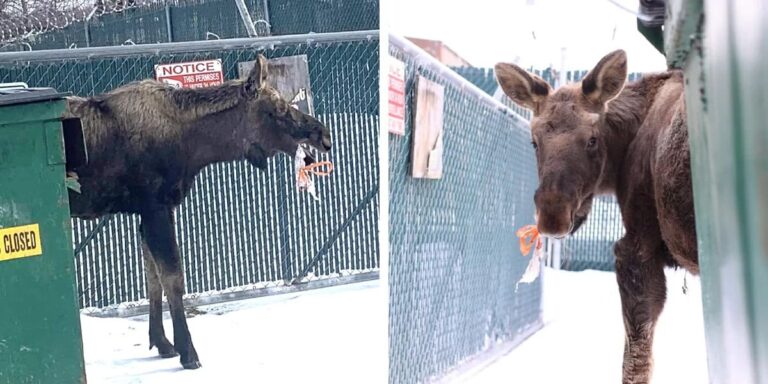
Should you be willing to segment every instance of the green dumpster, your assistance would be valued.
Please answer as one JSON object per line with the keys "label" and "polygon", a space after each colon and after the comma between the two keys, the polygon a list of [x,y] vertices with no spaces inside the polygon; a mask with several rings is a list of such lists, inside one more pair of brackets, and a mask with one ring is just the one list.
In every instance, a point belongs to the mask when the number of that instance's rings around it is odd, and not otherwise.
{"label": "green dumpster", "polygon": [[703,303],[710,383],[733,383],[768,384],[768,240],[768,117],[768,81],[765,72],[768,59],[768,8],[762,0],[719,1],[689,0],[669,0],[664,34],[666,56],[669,66],[685,70],[686,96],[697,231],[701,272]]}
{"label": "green dumpster", "polygon": [[85,375],[72,246],[72,236],[67,189],[63,123],[61,117],[65,104],[61,94],[51,89],[0,89],[0,384],[48,383],[63,384],[86,382]]}

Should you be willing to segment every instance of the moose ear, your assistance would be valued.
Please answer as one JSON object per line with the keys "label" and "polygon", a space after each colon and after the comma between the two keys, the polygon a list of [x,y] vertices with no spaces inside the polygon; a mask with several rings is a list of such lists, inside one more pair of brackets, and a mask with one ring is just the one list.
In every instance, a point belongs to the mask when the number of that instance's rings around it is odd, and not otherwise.
{"label": "moose ear", "polygon": [[517,103],[532,110],[534,115],[538,115],[541,107],[548,96],[551,89],[549,84],[538,76],[531,74],[514,64],[503,63],[499,63],[494,66],[497,80],[505,94]]}
{"label": "moose ear", "polygon": [[601,108],[609,101],[617,96],[623,88],[627,77],[627,59],[625,51],[621,50],[616,50],[603,57],[593,69],[585,77],[582,81],[582,91],[585,97],[593,104]]}
{"label": "moose ear", "polygon": [[259,54],[251,70],[245,83],[246,89],[250,95],[256,93],[265,86],[267,77],[268,69],[268,63],[266,58],[261,54]]}

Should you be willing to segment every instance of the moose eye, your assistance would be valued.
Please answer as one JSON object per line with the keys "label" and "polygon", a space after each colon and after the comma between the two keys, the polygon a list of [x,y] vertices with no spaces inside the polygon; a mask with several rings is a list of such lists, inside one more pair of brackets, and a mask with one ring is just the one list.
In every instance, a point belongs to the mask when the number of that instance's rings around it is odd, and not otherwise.
{"label": "moose eye", "polygon": [[536,150],[538,149],[538,145],[537,144],[535,141],[531,141],[531,144],[535,151]]}
{"label": "moose eye", "polygon": [[587,148],[591,149],[595,147],[597,144],[597,138],[595,137],[591,137],[588,142],[587,144]]}

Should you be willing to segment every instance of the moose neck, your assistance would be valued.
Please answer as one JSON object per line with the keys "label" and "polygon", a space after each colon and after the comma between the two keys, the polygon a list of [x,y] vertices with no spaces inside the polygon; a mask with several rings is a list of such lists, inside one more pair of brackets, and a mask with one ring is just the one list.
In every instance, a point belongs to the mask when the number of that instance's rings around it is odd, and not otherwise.
{"label": "moose neck", "polygon": [[189,153],[190,162],[197,171],[208,165],[221,162],[226,162],[243,159],[248,148],[249,141],[247,137],[246,116],[246,108],[243,102],[231,108],[225,110],[200,117],[193,122],[185,138],[185,146]]}
{"label": "moose neck", "polygon": [[630,145],[635,138],[648,112],[648,107],[655,94],[655,89],[651,89],[641,80],[634,83],[627,84],[619,96],[608,103],[606,112],[601,117],[601,129],[607,138],[608,148],[608,156],[607,163],[603,171],[601,182],[599,188],[599,193],[614,193]]}

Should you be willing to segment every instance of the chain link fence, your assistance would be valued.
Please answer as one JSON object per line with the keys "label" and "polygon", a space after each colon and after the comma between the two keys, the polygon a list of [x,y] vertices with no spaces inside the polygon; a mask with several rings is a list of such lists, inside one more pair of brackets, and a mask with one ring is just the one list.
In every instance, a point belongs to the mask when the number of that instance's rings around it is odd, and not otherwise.
{"label": "chain link fence", "polygon": [[[403,38],[391,36],[389,51],[392,57],[405,63],[406,120],[404,136],[390,134],[389,145],[390,199],[390,245],[389,268],[390,303],[390,383],[412,383],[438,380],[462,363],[502,343],[506,345],[518,343],[541,326],[541,283],[515,285],[529,262],[520,253],[515,230],[534,221],[533,193],[538,182],[527,121],[467,82]],[[410,175],[416,78],[420,75],[444,86],[443,177],[438,180],[414,179]]]}
{"label": "chain link fence", "polygon": [[[103,1],[100,7],[97,1],[69,0],[55,7],[56,12],[22,11],[20,6],[9,7],[5,15],[0,8],[0,50],[11,51],[92,47],[224,39],[250,36],[235,0],[165,0]],[[304,34],[379,29],[379,0],[243,0],[257,36]],[[21,0],[11,0],[11,5]]]}
{"label": "chain link fence", "polygon": [[[135,80],[153,77],[154,64],[221,58],[227,79],[238,78],[238,63],[255,59],[260,52],[270,58],[297,55],[307,55],[316,116],[331,129],[335,147],[327,157],[336,164],[332,176],[318,180],[319,202],[296,190],[292,160],[283,155],[271,160],[267,172],[257,171],[245,162],[218,164],[205,168],[197,178],[191,193],[176,212],[177,234],[185,267],[188,298],[204,298],[208,296],[252,291],[256,288],[280,286],[295,282],[370,272],[374,279],[379,266],[378,219],[379,45],[377,31],[281,37],[123,47],[14,53],[0,53],[0,82],[26,82],[31,86],[51,87],[83,96],[95,95]],[[98,221],[73,220],[77,278],[81,307],[129,307],[145,304],[144,268],[140,248],[137,217],[118,215]]]}

